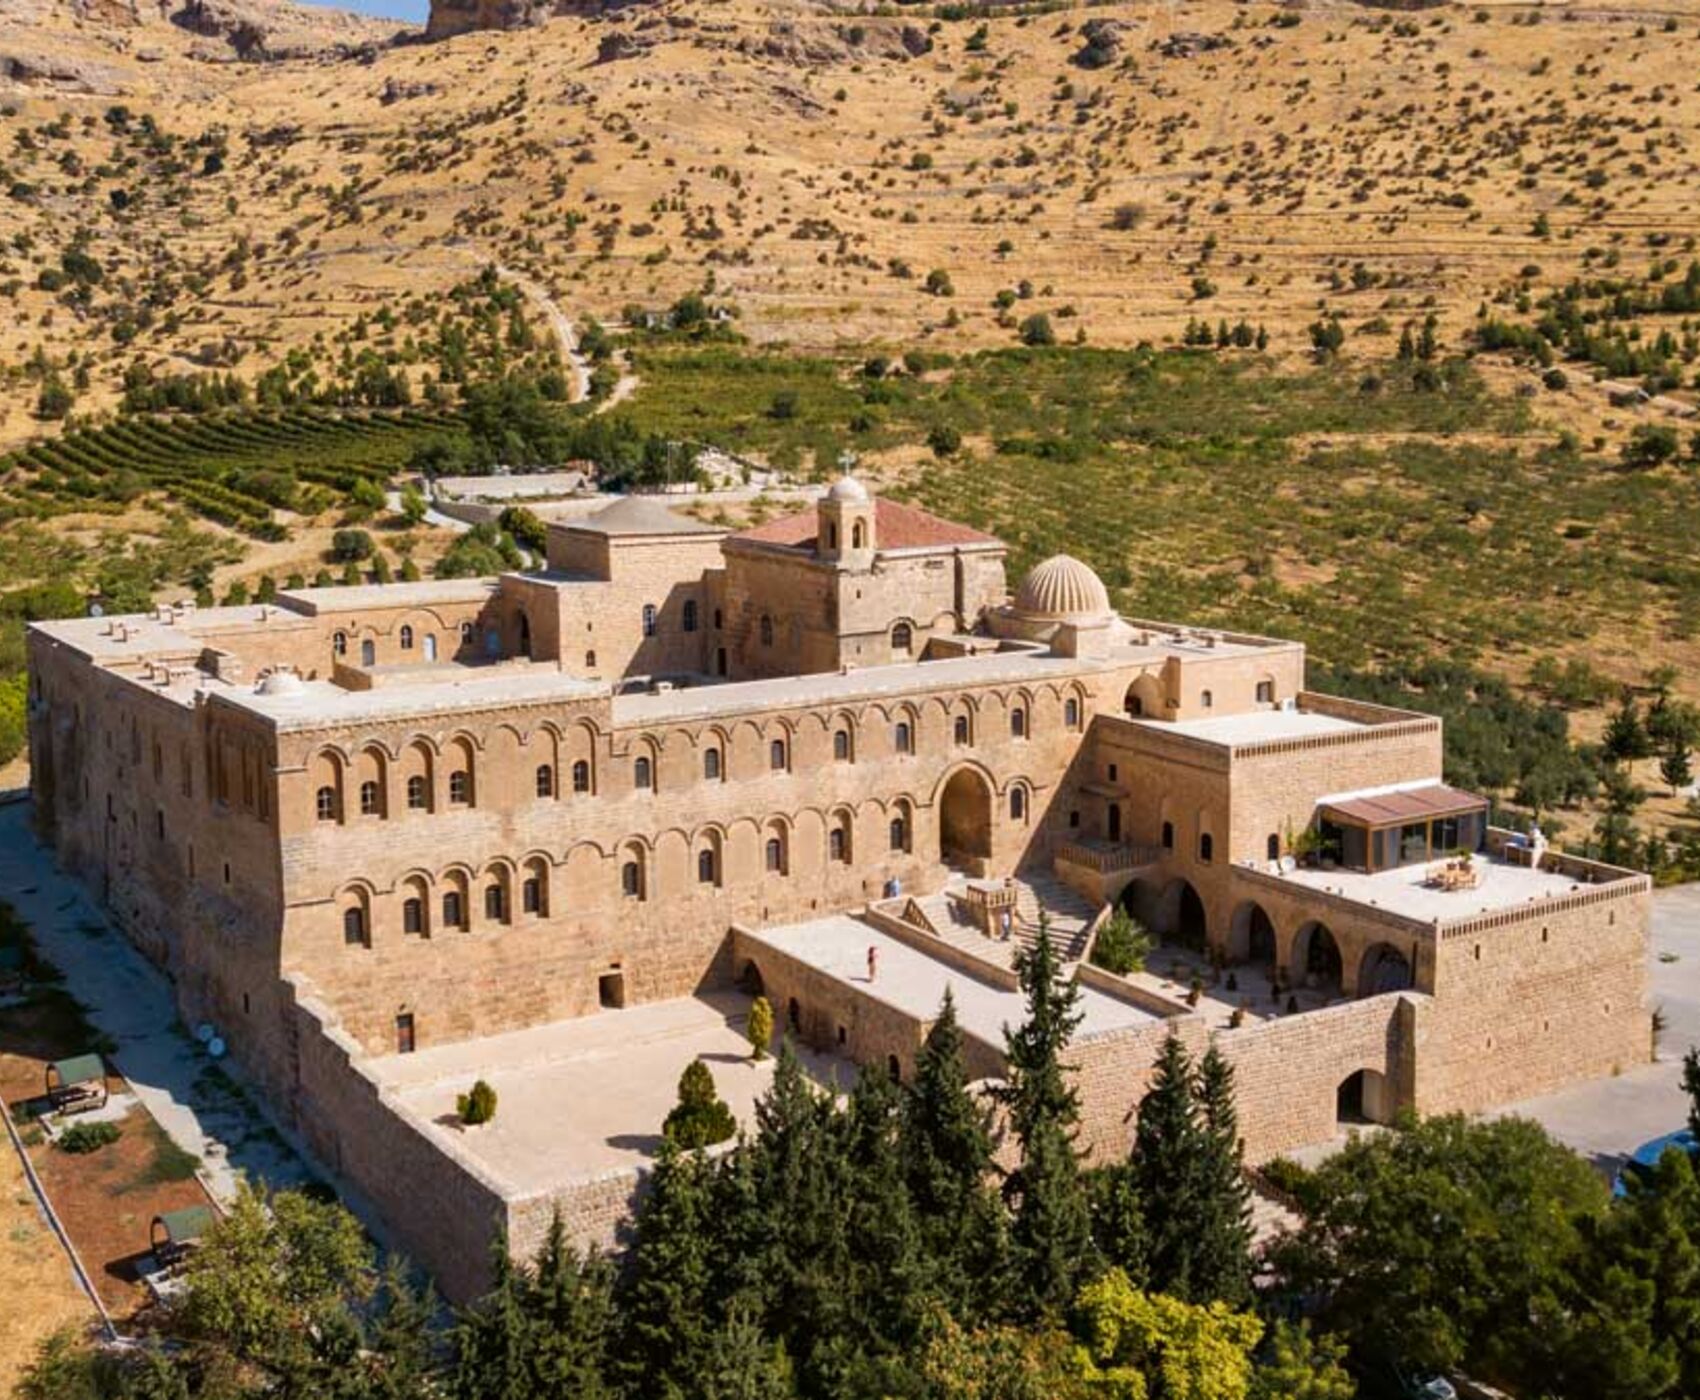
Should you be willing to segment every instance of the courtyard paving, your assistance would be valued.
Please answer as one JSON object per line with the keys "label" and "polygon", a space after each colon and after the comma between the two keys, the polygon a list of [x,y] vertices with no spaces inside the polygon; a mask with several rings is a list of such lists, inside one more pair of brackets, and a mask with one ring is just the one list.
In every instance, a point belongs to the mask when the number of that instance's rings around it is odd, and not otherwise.
{"label": "courtyard paving", "polygon": [[[743,1126],[752,1123],[755,1103],[771,1082],[775,1060],[752,1061],[744,1029],[752,999],[737,992],[718,992],[627,1008],[372,1060],[368,1067],[425,1132],[470,1154],[513,1191],[528,1193],[644,1164],[659,1150],[663,1120],[677,1101],[679,1075],[696,1058],[707,1063],[719,1094]],[[459,1126],[454,1101],[481,1077],[498,1092],[495,1120],[471,1130]],[[849,1060],[797,1048],[805,1067],[818,1083],[849,1089],[857,1069]]]}

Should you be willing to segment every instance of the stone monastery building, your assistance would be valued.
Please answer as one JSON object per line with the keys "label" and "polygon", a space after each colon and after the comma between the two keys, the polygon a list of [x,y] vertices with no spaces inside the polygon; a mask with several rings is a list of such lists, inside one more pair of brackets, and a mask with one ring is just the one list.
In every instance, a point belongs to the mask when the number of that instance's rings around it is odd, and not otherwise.
{"label": "stone monastery building", "polygon": [[[1085,1020],[1074,1048],[1087,1152],[1121,1155],[1162,1039],[1214,1040],[1234,1063],[1250,1160],[1332,1136],[1340,1120],[1485,1107],[1642,1062],[1652,1051],[1643,980],[1649,884],[1642,876],[1528,846],[1488,824],[1486,800],[1443,784],[1439,720],[1310,692],[1297,643],[1117,617],[1097,576],[1066,555],[1041,562],[1008,594],[1001,541],[869,492],[846,477],[806,511],[734,534],[636,497],[549,530],[547,568],[498,578],[284,592],[274,604],[37,624],[29,635],[34,799],[44,835],[174,980],[186,1019],[213,1024],[277,1111],[454,1296],[476,1288],[493,1224],[528,1251],[559,1206],[581,1238],[615,1239],[683,1066],[701,1052],[741,1114],[768,1073],[738,1054],[740,1019],[759,990],[823,1076],[846,1059],[907,1075],[946,986],[954,991],[977,1075],[1003,1073],[1002,1027],[1022,1015],[1010,959],[1044,913],[1082,985]],[[1164,938],[1145,973],[1116,978],[1086,963],[1092,938],[1118,901]],[[452,1124],[453,1097],[481,1074],[502,1094],[496,1122],[467,1132]]]}

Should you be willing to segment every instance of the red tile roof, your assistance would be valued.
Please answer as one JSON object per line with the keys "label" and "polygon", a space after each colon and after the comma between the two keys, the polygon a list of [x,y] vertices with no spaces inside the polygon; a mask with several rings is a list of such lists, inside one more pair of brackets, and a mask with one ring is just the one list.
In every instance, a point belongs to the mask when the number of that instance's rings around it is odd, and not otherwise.
{"label": "red tile roof", "polygon": [[[932,548],[999,543],[995,537],[919,509],[882,498],[875,498],[875,548],[882,550]],[[812,507],[742,532],[733,538],[811,550],[815,549],[818,524],[817,510]]]}

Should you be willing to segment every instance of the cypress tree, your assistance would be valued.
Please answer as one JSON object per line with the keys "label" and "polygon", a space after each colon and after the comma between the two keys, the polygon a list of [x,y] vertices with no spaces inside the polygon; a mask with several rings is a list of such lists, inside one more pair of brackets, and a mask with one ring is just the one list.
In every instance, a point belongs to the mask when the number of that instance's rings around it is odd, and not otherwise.
{"label": "cypress tree", "polygon": [[457,1361],[450,1390],[455,1400],[528,1400],[531,1394],[530,1369],[533,1330],[524,1310],[525,1282],[511,1261],[504,1233],[498,1230],[491,1246],[492,1286],[473,1307],[462,1313],[455,1334]]}
{"label": "cypress tree", "polygon": [[613,1400],[615,1393],[608,1376],[609,1351],[615,1323],[612,1268],[595,1252],[582,1256],[568,1243],[562,1218],[557,1210],[539,1258],[527,1302],[536,1330],[532,1367],[536,1400]]}
{"label": "cypress tree", "polygon": [[1087,1181],[1095,1248],[1107,1265],[1120,1269],[1137,1288],[1144,1289],[1146,1282],[1148,1245],[1143,1207],[1134,1170],[1130,1162],[1111,1163],[1090,1173]]}
{"label": "cypress tree", "polygon": [[381,1284],[378,1309],[370,1328],[369,1349],[377,1364],[368,1393],[376,1400],[408,1400],[430,1391],[429,1381],[434,1371],[430,1322],[436,1306],[431,1288],[417,1289],[410,1282],[405,1264],[397,1258],[387,1264]]}
{"label": "cypress tree", "polygon": [[947,987],[937,1016],[917,1058],[913,1083],[904,1097],[899,1130],[899,1148],[907,1189],[921,1230],[934,1288],[954,1317],[963,1323],[996,1310],[1007,1263],[1007,1220],[991,1183],[994,1169],[989,1106],[978,1102],[968,1091],[961,1030],[951,990]]}
{"label": "cypress tree", "polygon": [[706,1352],[690,1393],[693,1400],[788,1400],[796,1394],[791,1364],[782,1345],[767,1338],[752,1307],[742,1305],[733,1309],[725,1323],[710,1336]]}
{"label": "cypress tree", "polygon": [[1243,1161],[1234,1102],[1232,1068],[1212,1043],[1200,1061],[1196,1080],[1202,1148],[1198,1166],[1201,1188],[1194,1231],[1192,1289],[1188,1302],[1205,1303],[1220,1300],[1237,1307],[1249,1302],[1252,1270],[1251,1254],[1250,1195],[1242,1170]]}
{"label": "cypress tree", "polygon": [[1194,1239],[1204,1186],[1201,1168],[1206,1152],[1196,1115],[1193,1065],[1179,1038],[1172,1033],[1164,1043],[1150,1089],[1139,1104],[1131,1178],[1144,1209],[1149,1287],[1180,1298],[1193,1297]]}
{"label": "cypress tree", "polygon": [[1066,1308],[1092,1261],[1089,1205],[1073,1145],[1079,1098],[1066,1076],[1061,1057],[1080,1021],[1078,987],[1062,978],[1047,922],[1042,916],[1036,942],[1018,953],[1015,967],[1027,1004],[1027,1018],[1019,1028],[1005,1031],[1009,1081],[999,1096],[1008,1108],[1011,1128],[1021,1146],[1021,1163],[1006,1180],[1005,1195],[1013,1209],[1012,1238],[1017,1309],[1031,1316]]}

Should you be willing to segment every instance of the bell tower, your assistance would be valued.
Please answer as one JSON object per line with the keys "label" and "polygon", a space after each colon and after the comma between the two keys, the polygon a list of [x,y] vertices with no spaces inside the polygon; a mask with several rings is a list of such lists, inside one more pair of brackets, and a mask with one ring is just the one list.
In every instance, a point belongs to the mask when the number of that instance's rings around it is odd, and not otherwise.
{"label": "bell tower", "polygon": [[865,570],[872,566],[876,546],[875,531],[876,514],[872,497],[863,485],[852,476],[846,475],[836,482],[818,504],[817,557],[844,569]]}

